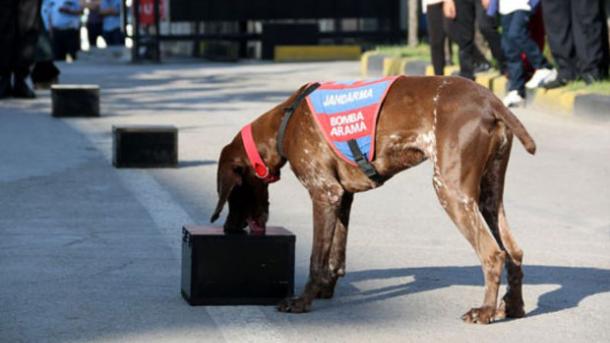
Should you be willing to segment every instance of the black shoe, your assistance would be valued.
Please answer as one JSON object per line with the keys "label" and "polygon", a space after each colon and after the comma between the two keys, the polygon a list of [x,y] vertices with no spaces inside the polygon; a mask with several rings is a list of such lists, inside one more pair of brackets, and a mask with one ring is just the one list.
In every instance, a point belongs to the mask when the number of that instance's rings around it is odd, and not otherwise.
{"label": "black shoe", "polygon": [[543,83],[539,86],[545,89],[553,89],[562,87],[566,85],[568,80],[560,79],[559,78],[545,83]]}
{"label": "black shoe", "polygon": [[480,63],[475,65],[474,69],[474,73],[481,73],[489,71],[492,67],[489,63],[485,62],[484,63]]}
{"label": "black shoe", "polygon": [[23,78],[19,78],[15,77],[13,91],[13,96],[17,98],[30,99],[32,99],[36,97],[36,95]]}
{"label": "black shoe", "polygon": [[39,90],[46,90],[50,89],[52,85],[60,83],[59,82],[57,77],[54,78],[48,81],[41,81],[33,82],[34,89]]}
{"label": "black shoe", "polygon": [[10,97],[12,93],[11,80],[11,79],[10,75],[6,76],[0,76],[0,99]]}
{"label": "black shoe", "polygon": [[593,83],[601,81],[600,78],[590,73],[586,73],[586,74],[581,75],[581,79],[585,82],[586,85],[590,85]]}

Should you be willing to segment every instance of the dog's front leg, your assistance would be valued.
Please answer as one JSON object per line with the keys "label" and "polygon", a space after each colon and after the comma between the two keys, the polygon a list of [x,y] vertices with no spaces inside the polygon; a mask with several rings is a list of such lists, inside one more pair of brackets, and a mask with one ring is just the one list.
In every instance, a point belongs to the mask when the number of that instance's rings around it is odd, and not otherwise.
{"label": "dog's front leg", "polygon": [[331,278],[330,282],[321,286],[321,290],[317,296],[319,298],[328,299],[333,297],[336,284],[338,278],[345,275],[346,255],[346,248],[350,213],[353,200],[353,193],[345,192],[342,198],[341,205],[339,209],[339,214],[334,233],[328,260],[328,267],[331,273]]}
{"label": "dog's front leg", "polygon": [[329,259],[333,238],[341,207],[343,195],[343,189],[338,185],[330,190],[327,188],[319,190],[310,191],[313,203],[314,225],[313,245],[310,261],[310,276],[303,293],[300,297],[284,299],[278,306],[278,310],[285,312],[300,313],[309,311],[313,299],[317,297],[321,289],[326,285],[332,284],[337,277],[333,278],[333,273],[329,268]]}

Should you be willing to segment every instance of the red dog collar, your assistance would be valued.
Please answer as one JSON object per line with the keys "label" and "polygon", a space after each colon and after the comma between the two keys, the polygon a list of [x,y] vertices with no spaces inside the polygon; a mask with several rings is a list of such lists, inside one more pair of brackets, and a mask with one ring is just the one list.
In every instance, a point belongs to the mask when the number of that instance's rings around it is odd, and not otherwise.
{"label": "red dog collar", "polygon": [[241,129],[241,135],[244,147],[249,160],[251,165],[255,171],[255,175],[262,180],[267,183],[271,183],[279,180],[279,175],[273,175],[269,172],[269,168],[265,164],[259,153],[253,138],[251,124],[249,124]]}

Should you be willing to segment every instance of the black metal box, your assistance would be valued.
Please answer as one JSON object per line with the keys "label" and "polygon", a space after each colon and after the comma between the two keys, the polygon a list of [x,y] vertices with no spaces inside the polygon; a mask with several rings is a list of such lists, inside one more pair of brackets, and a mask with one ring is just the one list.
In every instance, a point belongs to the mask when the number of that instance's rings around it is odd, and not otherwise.
{"label": "black metal box", "polygon": [[246,233],[240,234],[225,234],[222,228],[205,226],[187,226],[183,228],[182,251],[182,268],[181,291],[183,297],[191,305],[275,305],[281,300],[294,294],[294,275],[295,237],[291,232],[281,227],[268,227],[264,235]]}
{"label": "black metal box", "polygon": [[51,85],[52,113],[52,117],[99,117],[100,113],[100,105],[99,96],[100,90],[98,85]]}
{"label": "black metal box", "polygon": [[176,127],[170,126],[136,126],[113,126],[113,163],[114,167],[139,168],[176,167],[178,163],[178,131]]}

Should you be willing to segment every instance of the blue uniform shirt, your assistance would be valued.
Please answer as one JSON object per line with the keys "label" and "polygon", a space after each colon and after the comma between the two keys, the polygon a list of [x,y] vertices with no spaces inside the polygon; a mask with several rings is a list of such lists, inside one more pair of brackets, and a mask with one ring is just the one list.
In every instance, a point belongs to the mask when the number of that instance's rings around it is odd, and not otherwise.
{"label": "blue uniform shirt", "polygon": [[41,7],[41,15],[43,23],[45,30],[50,31],[49,22],[50,18],[54,5],[55,0],[43,0]]}
{"label": "blue uniform shirt", "polygon": [[51,12],[51,27],[57,29],[78,29],[80,26],[80,15],[69,14],[60,12],[60,8],[65,7],[69,8],[73,10],[83,10],[78,0],[54,0],[52,5]]}
{"label": "blue uniform shirt", "polygon": [[105,10],[111,8],[113,8],[118,15],[107,15],[103,17],[103,31],[108,32],[121,27],[120,13],[121,11],[121,0],[102,0],[100,6],[100,10]]}

